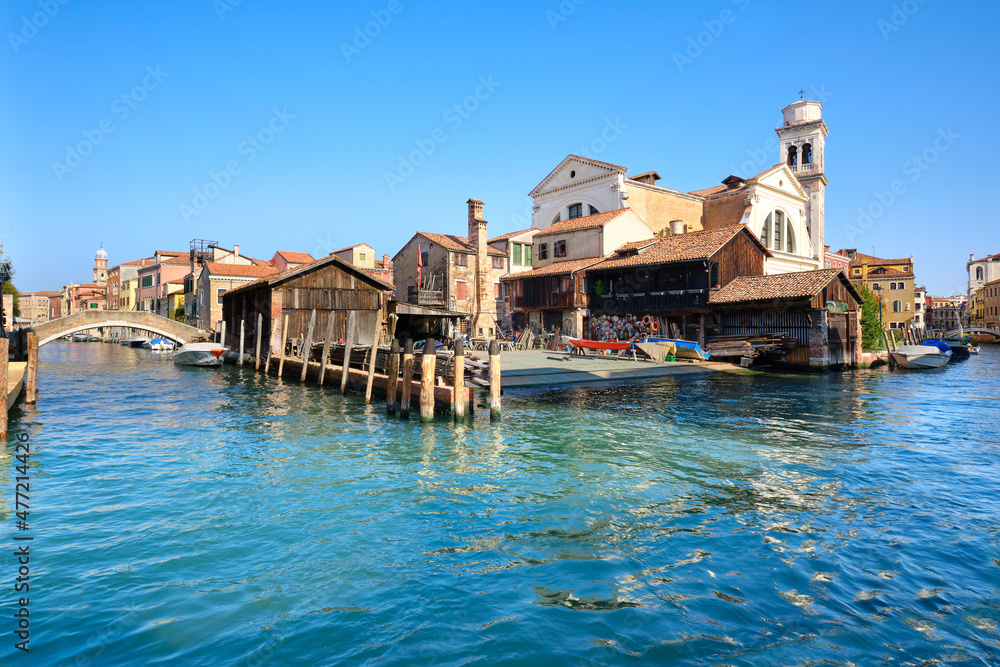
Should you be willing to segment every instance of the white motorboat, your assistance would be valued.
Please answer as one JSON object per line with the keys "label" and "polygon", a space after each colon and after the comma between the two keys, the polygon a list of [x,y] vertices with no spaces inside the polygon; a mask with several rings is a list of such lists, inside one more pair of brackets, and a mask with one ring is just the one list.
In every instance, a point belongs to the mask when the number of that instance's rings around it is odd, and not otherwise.
{"label": "white motorboat", "polygon": [[149,341],[149,348],[155,351],[173,350],[175,346],[173,342],[167,339],[161,338],[155,338]]}
{"label": "white motorboat", "polygon": [[953,354],[950,349],[945,350],[946,346],[939,347],[930,345],[903,345],[890,352],[891,357],[899,366],[910,369],[922,369],[939,368],[948,364]]}
{"label": "white motorboat", "polygon": [[223,362],[222,354],[228,349],[218,343],[208,343],[189,343],[182,346],[173,356],[174,363],[179,365],[194,366],[221,366]]}

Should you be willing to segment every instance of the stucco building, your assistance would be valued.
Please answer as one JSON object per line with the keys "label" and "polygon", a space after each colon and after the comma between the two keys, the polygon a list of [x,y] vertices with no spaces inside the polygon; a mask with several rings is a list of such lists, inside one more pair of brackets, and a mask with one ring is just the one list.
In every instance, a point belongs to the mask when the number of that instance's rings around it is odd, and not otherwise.
{"label": "stucco building", "polygon": [[858,252],[856,249],[841,249],[837,254],[847,257],[850,261],[849,279],[857,285],[865,284],[882,302],[882,321],[885,329],[903,328],[908,325],[916,325],[916,292],[913,257],[886,259]]}
{"label": "stucco building", "polygon": [[204,264],[198,278],[198,282],[195,292],[199,300],[196,306],[198,329],[218,331],[222,321],[223,294],[227,291],[264,277],[272,276],[279,273],[276,268],[267,263],[263,265],[214,262]]}
{"label": "stucco building", "polygon": [[58,292],[50,291],[36,291],[38,292],[21,293],[19,297],[19,306],[22,319],[28,320],[33,325],[41,324],[50,320],[50,300],[53,295],[58,295]]}
{"label": "stucco building", "polygon": [[998,279],[985,284],[981,287],[984,312],[983,322],[986,328],[1000,331],[1000,277]]}
{"label": "stucco building", "polygon": [[967,263],[967,271],[969,276],[968,297],[971,299],[973,293],[980,288],[993,281],[1000,280],[1000,253],[985,256],[980,259],[976,259],[974,254],[970,254],[970,259]]}

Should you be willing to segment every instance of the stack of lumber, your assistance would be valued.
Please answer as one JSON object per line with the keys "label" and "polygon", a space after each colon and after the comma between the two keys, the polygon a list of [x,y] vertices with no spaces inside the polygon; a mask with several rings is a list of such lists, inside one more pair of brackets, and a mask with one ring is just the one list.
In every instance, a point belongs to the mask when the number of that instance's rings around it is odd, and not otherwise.
{"label": "stack of lumber", "polygon": [[796,349],[798,345],[797,338],[789,337],[787,333],[770,333],[768,334],[734,335],[714,336],[705,349],[714,357],[755,357],[768,354],[779,353]]}

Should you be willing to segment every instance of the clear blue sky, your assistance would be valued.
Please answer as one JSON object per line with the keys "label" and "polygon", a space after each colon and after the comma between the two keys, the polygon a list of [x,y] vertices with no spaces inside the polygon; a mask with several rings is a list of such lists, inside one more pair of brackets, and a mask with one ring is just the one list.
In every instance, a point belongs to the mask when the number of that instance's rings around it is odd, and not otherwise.
{"label": "clear blue sky", "polygon": [[[967,255],[1000,252],[992,157],[1000,152],[995,121],[998,92],[1000,4],[985,2],[871,0],[830,3],[745,0],[675,3],[581,0],[490,3],[342,2],[238,0],[147,2],[96,0],[11,0],[2,6],[0,157],[0,241],[16,265],[19,290],[57,289],[68,281],[89,282],[94,252],[102,241],[114,265],[165,249],[186,249],[191,238],[207,238],[266,259],[277,249],[324,253],[363,241],[392,256],[416,230],[464,233],[468,197],[484,199],[491,236],[526,226],[527,193],[570,152],[579,152],[629,167],[633,174],[656,168],[665,186],[687,191],[712,186],[748,162],[762,168],[777,162],[773,129],[801,87],[824,103],[828,127],[826,241],[834,248],[849,246],[884,256],[915,256],[917,276],[933,294],[964,292]],[[897,196],[864,230],[857,225],[859,208],[870,209],[897,179]],[[411,175],[390,185],[385,174],[400,171],[400,158],[418,150],[417,141],[426,147]],[[236,168],[204,202],[194,196],[231,162]],[[610,120],[624,126],[606,147],[594,143]],[[448,111],[479,92],[471,113]],[[355,38],[376,17],[386,25],[369,25],[370,41]],[[927,150],[933,165],[910,162]],[[82,142],[86,156],[66,156]]]}

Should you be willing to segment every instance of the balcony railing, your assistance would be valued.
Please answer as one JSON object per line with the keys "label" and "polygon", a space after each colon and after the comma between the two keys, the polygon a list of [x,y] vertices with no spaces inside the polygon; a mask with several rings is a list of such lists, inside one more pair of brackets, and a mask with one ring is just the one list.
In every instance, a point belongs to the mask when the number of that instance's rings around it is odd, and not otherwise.
{"label": "balcony railing", "polygon": [[616,294],[591,297],[591,309],[607,312],[648,312],[707,308],[709,295],[708,290],[679,290],[675,291]]}
{"label": "balcony railing", "polygon": [[550,293],[531,296],[511,296],[512,307],[517,308],[575,308],[574,293]]}

